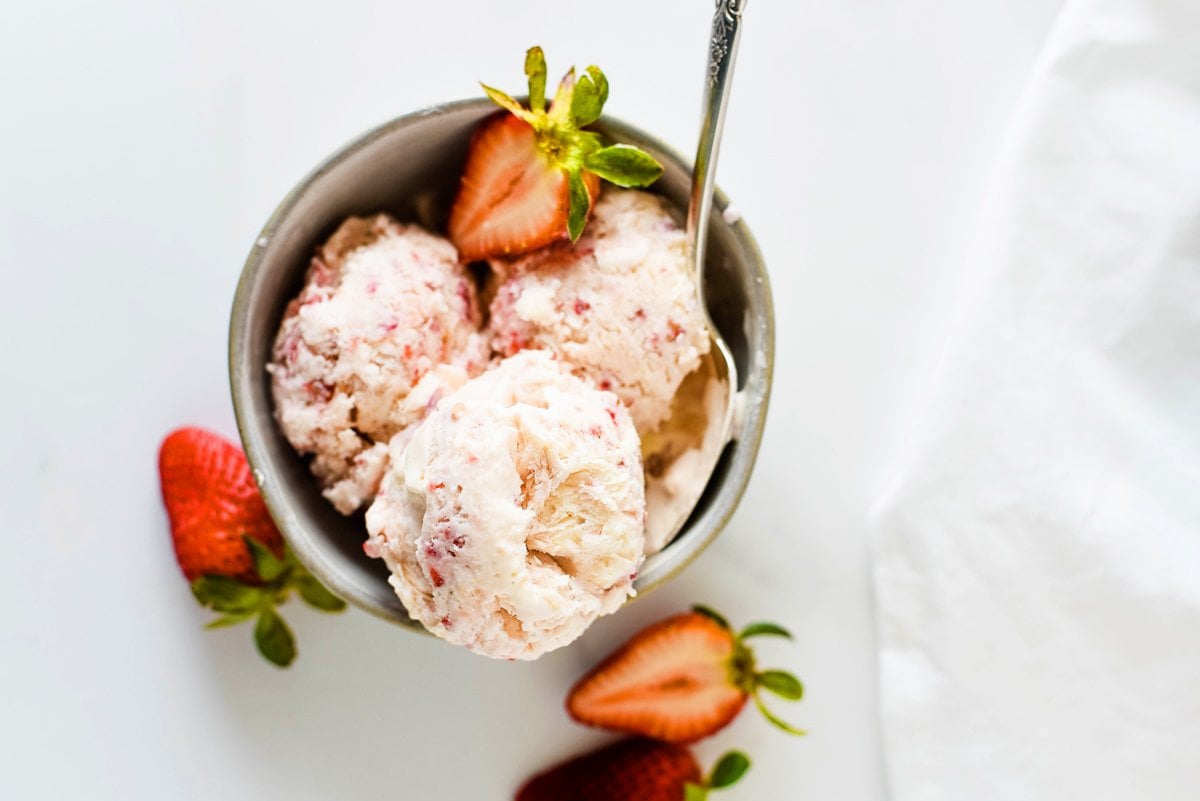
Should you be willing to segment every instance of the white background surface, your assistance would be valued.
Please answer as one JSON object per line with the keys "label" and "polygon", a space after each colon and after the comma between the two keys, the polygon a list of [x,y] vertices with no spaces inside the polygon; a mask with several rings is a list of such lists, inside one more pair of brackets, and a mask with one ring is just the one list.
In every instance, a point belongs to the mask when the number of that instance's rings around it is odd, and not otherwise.
{"label": "white background surface", "polygon": [[605,738],[569,723],[560,707],[565,688],[593,661],[636,627],[697,600],[721,608],[736,620],[775,618],[798,633],[798,645],[768,644],[762,656],[801,674],[809,696],[787,716],[813,733],[803,740],[786,739],[749,713],[699,751],[707,759],[735,745],[753,753],[757,766],[729,799],[885,798],[876,709],[874,638],[866,556],[866,517],[922,393],[952,307],[970,234],[1003,127],[1059,3],[1049,0],[751,2],[719,177],[759,239],[772,274],[779,318],[777,375],[766,439],[749,493],[726,534],[683,578],[592,629],[577,645],[530,665],[494,663],[352,612],[338,619],[287,607],[302,650],[296,666],[280,673],[259,660],[244,629],[209,633],[173,562],[154,469],[157,443],[175,425],[194,422],[233,435],[223,354],[228,310],[241,262],[274,204],[316,161],[369,126],[425,104],[472,94],[479,77],[518,92],[524,47],[544,44],[553,71],[597,61],[613,83],[609,111],[691,151],[711,5],[707,2],[339,3],[76,2],[6,4],[0,16],[0,243],[4,391],[0,398],[0,527],[11,554],[0,562],[0,796],[7,798],[508,798],[522,776]]}

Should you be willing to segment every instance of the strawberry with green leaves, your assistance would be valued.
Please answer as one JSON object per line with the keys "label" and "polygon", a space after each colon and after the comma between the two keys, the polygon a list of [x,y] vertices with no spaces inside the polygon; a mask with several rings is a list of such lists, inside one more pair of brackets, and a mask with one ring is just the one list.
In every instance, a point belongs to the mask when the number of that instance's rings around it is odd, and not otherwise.
{"label": "strawberry with green leaves", "polygon": [[285,545],[264,504],[241,449],[211,432],[188,426],[168,434],[159,451],[159,468],[162,496],[168,514],[176,558],[198,602],[221,614],[206,627],[219,628],[255,619],[255,641],[262,656],[284,668],[297,656],[294,636],[276,610],[294,590],[312,607],[329,612],[341,611],[346,606],[303,567]]}
{"label": "strawberry with green leaves", "polygon": [[516,794],[515,801],[704,801],[710,791],[730,786],[739,780],[749,768],[751,761],[743,754],[733,750],[722,757],[708,776],[702,777],[698,764],[689,750],[681,746],[644,738],[628,738],[582,756],[571,759],[531,778]]}
{"label": "strawberry with green leaves", "polygon": [[573,67],[562,79],[548,107],[545,96],[547,70],[542,49],[534,46],[526,53],[525,70],[528,80],[529,108],[494,87],[483,85],[486,95],[506,110],[486,119],[472,137],[458,193],[450,211],[448,234],[465,261],[518,255],[564,239],[577,240],[583,230],[602,178],[622,187],[644,187],[656,181],[663,168],[652,156],[628,144],[606,144],[600,134],[587,128],[599,119],[609,91],[607,79],[597,66],[590,66],[577,78]]}
{"label": "strawberry with green leaves", "polygon": [[778,670],[759,670],[747,640],[763,636],[791,637],[790,633],[774,623],[754,623],[736,633],[723,617],[709,609],[697,605],[693,610],[667,619],[644,629],[580,680],[567,696],[567,709],[572,718],[584,724],[645,736],[672,743],[688,743],[710,736],[732,721],[750,698],[771,723],[792,735],[805,733],[779,718],[765,706],[760,693],[765,690],[792,702],[801,699],[804,687],[792,674]]}

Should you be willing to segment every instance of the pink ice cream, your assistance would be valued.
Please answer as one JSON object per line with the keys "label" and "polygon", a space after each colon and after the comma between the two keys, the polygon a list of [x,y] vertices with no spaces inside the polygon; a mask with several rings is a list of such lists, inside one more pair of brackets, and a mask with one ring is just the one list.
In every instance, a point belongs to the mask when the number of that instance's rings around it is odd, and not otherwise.
{"label": "pink ice cream", "polygon": [[484,339],[478,334],[480,316],[472,278],[460,264],[451,243],[417,226],[399,224],[384,214],[366,218],[348,218],[314,256],[302,290],[285,311],[269,365],[277,417],[287,439],[301,454],[312,454],[311,469],[321,483],[325,497],[343,514],[352,513],[375,494],[386,463],[386,444],[392,436],[422,419],[436,401],[482,370],[489,356]]}
{"label": "pink ice cream", "polygon": [[688,269],[686,238],[664,200],[649,193],[606,187],[596,204],[594,217],[576,244],[547,248],[511,261],[492,262],[501,280],[490,308],[489,332],[494,350],[506,356],[525,348],[551,349],[577,373],[614,392],[629,409],[639,433],[655,431],[670,414],[671,403],[684,377],[696,369],[709,347],[709,336]]}
{"label": "pink ice cream", "polygon": [[495,658],[530,659],[575,640],[596,617],[615,611],[629,595],[643,554],[645,503],[639,439],[629,414],[616,396],[573,374],[548,351],[528,350],[506,359],[445,398],[408,438],[398,438],[391,447],[390,465],[377,499],[367,512],[368,551],[382,556],[392,572],[391,583],[409,613],[439,637]]}

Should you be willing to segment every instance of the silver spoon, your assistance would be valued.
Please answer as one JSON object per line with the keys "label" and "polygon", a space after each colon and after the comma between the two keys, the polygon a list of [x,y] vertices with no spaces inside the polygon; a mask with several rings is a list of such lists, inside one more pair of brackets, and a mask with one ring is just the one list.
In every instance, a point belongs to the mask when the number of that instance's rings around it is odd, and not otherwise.
{"label": "silver spoon", "polygon": [[[711,39],[700,136],[696,153],[686,226],[690,260],[698,301],[706,319],[713,351],[717,362],[717,378],[725,381],[731,400],[737,386],[736,367],[730,349],[709,314],[705,293],[704,267],[717,161],[732,80],[732,75],[741,33],[741,17],[747,0],[717,0]],[[728,441],[732,432],[733,402],[726,402],[721,442]]]}
{"label": "silver spoon", "polygon": [[741,28],[741,19],[747,0],[717,0],[709,47],[701,128],[695,160],[686,224],[689,257],[697,298],[710,334],[710,351],[707,364],[702,366],[721,387],[720,398],[704,399],[708,430],[699,444],[699,463],[693,462],[694,475],[700,479],[686,484],[670,505],[670,518],[653,521],[657,541],[666,544],[678,534],[701,496],[724,447],[732,438],[736,407],[737,371],[730,349],[709,314],[705,293],[704,264],[717,160]]}

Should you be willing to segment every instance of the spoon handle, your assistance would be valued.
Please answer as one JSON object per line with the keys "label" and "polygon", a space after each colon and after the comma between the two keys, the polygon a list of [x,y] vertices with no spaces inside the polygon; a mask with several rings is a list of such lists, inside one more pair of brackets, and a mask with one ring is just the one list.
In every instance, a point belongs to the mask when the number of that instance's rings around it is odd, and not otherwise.
{"label": "spoon handle", "polygon": [[735,59],[741,34],[741,19],[747,0],[717,0],[709,47],[709,60],[703,107],[702,125],[694,165],[686,227],[701,307],[705,308],[703,293],[703,278],[708,222],[711,213],[714,177]]}

